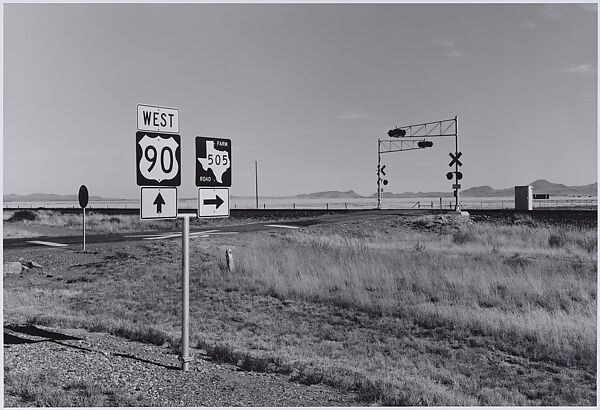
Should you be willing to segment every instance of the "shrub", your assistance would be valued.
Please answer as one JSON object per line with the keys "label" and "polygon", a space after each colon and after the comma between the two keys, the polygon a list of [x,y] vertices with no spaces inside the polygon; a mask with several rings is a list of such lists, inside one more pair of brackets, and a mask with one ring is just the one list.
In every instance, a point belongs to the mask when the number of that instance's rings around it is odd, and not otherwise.
{"label": "shrub", "polygon": [[548,239],[548,243],[551,248],[560,248],[564,246],[565,244],[565,239],[563,235],[557,234],[550,234],[549,238]]}
{"label": "shrub", "polygon": [[37,217],[36,213],[30,210],[18,210],[8,219],[8,222],[10,222],[33,221],[37,219]]}
{"label": "shrub", "polygon": [[589,253],[596,253],[597,249],[597,238],[594,236],[589,236],[591,237],[587,237],[580,239],[577,240],[577,245],[584,249]]}
{"label": "shrub", "polygon": [[459,244],[463,244],[468,242],[472,242],[475,238],[475,237],[472,231],[464,229],[459,229],[452,234],[452,239],[454,243]]}

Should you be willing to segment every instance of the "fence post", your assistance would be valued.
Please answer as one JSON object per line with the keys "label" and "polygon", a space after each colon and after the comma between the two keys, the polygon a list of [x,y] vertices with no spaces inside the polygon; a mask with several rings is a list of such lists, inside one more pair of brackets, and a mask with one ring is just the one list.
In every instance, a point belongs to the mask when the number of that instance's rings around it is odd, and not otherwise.
{"label": "fence post", "polygon": [[226,249],[226,261],[227,269],[229,272],[233,272],[235,268],[232,251],[230,248]]}

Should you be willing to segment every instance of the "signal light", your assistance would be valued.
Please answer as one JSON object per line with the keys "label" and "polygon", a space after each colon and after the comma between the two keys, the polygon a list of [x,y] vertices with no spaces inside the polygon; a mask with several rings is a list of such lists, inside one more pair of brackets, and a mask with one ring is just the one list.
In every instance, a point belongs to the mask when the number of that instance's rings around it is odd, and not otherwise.
{"label": "signal light", "polygon": [[388,184],[388,180],[383,180],[383,184],[386,185]]}
{"label": "signal light", "polygon": [[453,178],[453,174],[452,172],[448,172],[446,175],[446,176],[448,180],[452,180]]}
{"label": "signal light", "polygon": [[418,143],[418,147],[421,148],[431,147],[433,146],[433,142],[431,141],[419,141]]}
{"label": "signal light", "polygon": [[388,136],[397,138],[400,137],[404,137],[406,134],[406,130],[398,128],[393,129],[388,131]]}
{"label": "signal light", "polygon": [[457,180],[461,180],[463,176],[462,171],[461,173],[460,171],[456,173]]}

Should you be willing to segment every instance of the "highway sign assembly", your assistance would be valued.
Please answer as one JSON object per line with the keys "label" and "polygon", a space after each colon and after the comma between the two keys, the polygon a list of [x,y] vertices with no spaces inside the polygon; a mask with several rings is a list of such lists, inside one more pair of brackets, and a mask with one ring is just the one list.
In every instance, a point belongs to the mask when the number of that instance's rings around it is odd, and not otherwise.
{"label": "highway sign assembly", "polygon": [[174,108],[161,107],[138,104],[137,107],[137,129],[140,131],[150,131],[168,133],[179,134],[179,110]]}
{"label": "highway sign assembly", "polygon": [[173,219],[177,218],[177,188],[173,187],[141,187],[141,198],[140,215],[141,219]]}
{"label": "highway sign assembly", "polygon": [[229,217],[230,212],[229,207],[229,188],[198,188],[198,217]]}
{"label": "highway sign assembly", "polygon": [[195,143],[196,145],[196,171],[195,182],[198,187],[231,187],[231,140],[209,137],[196,137]]}
{"label": "highway sign assembly", "polygon": [[179,186],[181,183],[181,144],[179,135],[151,133],[149,132],[136,132],[136,168],[137,182],[138,186]]}

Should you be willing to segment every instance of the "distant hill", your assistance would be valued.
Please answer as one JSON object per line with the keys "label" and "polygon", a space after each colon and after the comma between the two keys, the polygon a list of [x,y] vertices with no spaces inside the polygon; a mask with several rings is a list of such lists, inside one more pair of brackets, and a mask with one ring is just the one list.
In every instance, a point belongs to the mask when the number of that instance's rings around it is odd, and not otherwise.
{"label": "distant hill", "polygon": [[[3,195],[3,202],[41,202],[64,201],[71,201],[78,202],[78,195],[62,195],[56,194],[36,193],[24,195],[10,194]],[[99,196],[90,196],[89,200],[95,201],[100,200],[117,200],[114,198],[103,198]]]}
{"label": "distant hill", "polygon": [[[429,192],[424,192],[418,191],[420,192],[405,192],[401,193],[383,192],[383,198],[409,198],[438,197],[443,197],[452,196],[452,192],[435,192],[437,191]],[[377,194],[375,193],[369,197],[372,198],[376,198]]]}
{"label": "distant hill", "polygon": [[[500,189],[495,189],[487,185],[485,186],[474,187],[461,191],[461,196],[466,197],[501,197],[510,196],[514,195],[514,187],[510,188]],[[533,191],[537,191],[535,187]]]}
{"label": "distant hill", "polygon": [[305,194],[301,194],[293,196],[293,198],[306,199],[333,198],[335,199],[344,198],[365,198],[352,190],[348,191],[325,191],[313,193]]}
{"label": "distant hill", "polygon": [[[598,190],[598,183],[578,186],[570,186],[550,182],[544,179],[539,179],[529,184],[533,186],[534,193],[547,194],[554,196],[597,196]],[[262,196],[261,199],[270,198],[327,199],[345,199],[376,198],[376,192],[369,197],[362,196],[352,190],[347,191],[324,191],[285,197],[267,196]],[[27,202],[78,201],[77,195],[63,195],[39,193],[25,195],[7,194],[3,196],[4,202]],[[514,195],[514,187],[498,189],[485,185],[469,188],[461,191],[461,197],[510,197]],[[444,192],[406,192],[400,193],[384,192],[383,198],[425,198],[453,197],[452,190]],[[103,201],[122,200],[115,198],[105,198],[98,196],[91,196],[90,201]],[[231,196],[231,198],[255,198],[252,196]],[[196,199],[192,196],[191,200]]]}
{"label": "distant hill", "polygon": [[[550,182],[544,179],[540,179],[528,184],[522,185],[532,185],[534,193],[547,194],[554,196],[591,196],[597,196],[597,183],[578,186],[570,186]],[[485,186],[480,186],[467,189],[461,191],[461,196],[466,197],[509,197],[514,195],[514,186],[509,188],[495,189],[487,185]],[[384,198],[444,197],[452,197],[453,193],[450,190],[446,192],[410,192],[398,193],[384,192]],[[377,196],[376,193],[369,197],[373,198]]]}
{"label": "distant hill", "polygon": [[[585,196],[589,195],[593,196],[597,196],[597,183],[578,186],[570,186],[550,182],[544,179],[540,179],[528,184],[533,186],[533,193],[567,196],[576,196],[580,195]],[[461,195],[465,197],[491,197],[510,196],[514,195],[514,187],[499,189],[495,189],[488,186],[480,186],[467,189],[461,192]]]}

